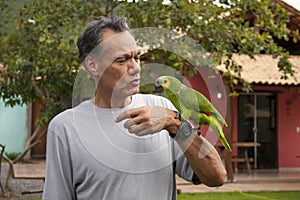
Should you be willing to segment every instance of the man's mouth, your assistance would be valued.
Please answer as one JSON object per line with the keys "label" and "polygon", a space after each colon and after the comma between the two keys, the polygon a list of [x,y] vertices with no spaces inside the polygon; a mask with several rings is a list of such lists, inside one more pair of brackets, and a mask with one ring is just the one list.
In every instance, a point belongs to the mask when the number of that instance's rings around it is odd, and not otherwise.
{"label": "man's mouth", "polygon": [[140,79],[135,79],[131,81],[130,84],[133,85],[134,85],[138,86],[140,83]]}

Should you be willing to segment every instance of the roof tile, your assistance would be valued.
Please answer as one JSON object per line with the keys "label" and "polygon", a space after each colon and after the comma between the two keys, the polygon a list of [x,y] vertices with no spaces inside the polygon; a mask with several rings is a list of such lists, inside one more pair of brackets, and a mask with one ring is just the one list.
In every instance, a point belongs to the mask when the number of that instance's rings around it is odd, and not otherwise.
{"label": "roof tile", "polygon": [[[291,77],[287,79],[282,79],[283,73],[278,70],[277,64],[279,59],[274,59],[271,55],[267,55],[259,54],[261,55],[256,55],[254,59],[251,59],[248,55],[233,54],[233,60],[238,64],[242,66],[241,79],[242,79],[250,83],[261,84],[266,84],[271,85],[269,84],[282,85],[296,85],[300,84],[300,56],[291,56],[290,61],[293,64],[295,73],[295,78]],[[226,66],[222,65],[217,68],[222,71],[226,71],[225,67]]]}

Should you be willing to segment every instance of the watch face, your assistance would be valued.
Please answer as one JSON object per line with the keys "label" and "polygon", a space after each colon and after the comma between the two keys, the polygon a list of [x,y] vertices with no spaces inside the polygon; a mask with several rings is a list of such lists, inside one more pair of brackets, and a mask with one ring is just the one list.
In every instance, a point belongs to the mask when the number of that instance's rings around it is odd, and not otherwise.
{"label": "watch face", "polygon": [[187,123],[189,122],[185,123],[183,128],[182,131],[184,135],[189,136],[191,134],[192,130],[190,124]]}
{"label": "watch face", "polygon": [[184,121],[183,120],[181,130],[183,135],[186,137],[190,136],[192,132],[192,128],[190,124],[188,123],[190,122]]}

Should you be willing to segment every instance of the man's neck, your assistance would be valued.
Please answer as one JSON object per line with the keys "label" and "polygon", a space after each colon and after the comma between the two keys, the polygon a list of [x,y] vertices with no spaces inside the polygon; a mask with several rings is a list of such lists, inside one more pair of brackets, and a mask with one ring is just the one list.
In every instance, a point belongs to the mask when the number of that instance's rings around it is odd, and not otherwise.
{"label": "man's neck", "polygon": [[94,99],[92,101],[95,105],[101,108],[122,108],[130,104],[132,100],[132,96],[126,97],[127,98],[108,97],[104,97],[100,95],[96,95]]}

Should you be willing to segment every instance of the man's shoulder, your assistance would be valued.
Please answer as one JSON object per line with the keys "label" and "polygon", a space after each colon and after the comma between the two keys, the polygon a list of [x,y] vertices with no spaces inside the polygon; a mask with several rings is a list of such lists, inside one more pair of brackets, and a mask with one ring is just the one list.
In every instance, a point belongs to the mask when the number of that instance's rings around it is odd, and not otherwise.
{"label": "man's shoulder", "polygon": [[138,94],[134,96],[139,103],[142,103],[148,105],[154,105],[166,107],[170,107],[172,104],[168,99],[162,96],[151,94]]}
{"label": "man's shoulder", "polygon": [[53,129],[64,124],[66,124],[68,123],[72,120],[73,116],[73,112],[74,108],[70,108],[72,109],[68,109],[58,114],[50,121],[49,125],[49,129]]}
{"label": "man's shoulder", "polygon": [[149,101],[166,101],[168,100],[164,97],[158,95],[150,94],[136,94],[135,96],[138,100]]}
{"label": "man's shoulder", "polygon": [[85,102],[83,102],[77,106],[73,108],[66,109],[66,110],[58,114],[50,121],[49,126],[50,129],[54,129],[60,127],[66,126],[74,124],[74,115],[75,113],[80,111],[81,110],[85,107],[87,103]]}

